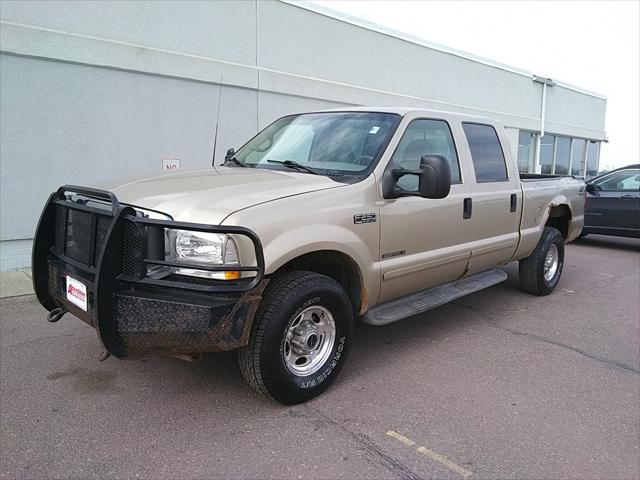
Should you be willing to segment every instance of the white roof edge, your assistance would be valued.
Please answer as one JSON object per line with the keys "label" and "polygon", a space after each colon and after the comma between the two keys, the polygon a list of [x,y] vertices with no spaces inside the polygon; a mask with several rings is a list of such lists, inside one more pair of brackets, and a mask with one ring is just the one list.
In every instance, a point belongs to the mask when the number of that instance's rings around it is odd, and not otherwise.
{"label": "white roof edge", "polygon": [[[495,61],[463,51],[449,47],[384,26],[341,12],[316,4],[301,0],[278,0],[281,2],[287,4],[329,17],[339,21],[418,45],[489,66],[533,79],[535,75],[529,71]],[[607,96],[564,82],[553,79],[557,86],[590,96],[602,99],[607,101]]]}
{"label": "white roof edge", "polygon": [[562,81],[554,80],[558,86],[570,90],[590,96],[592,96],[603,100],[607,100],[607,96],[575,85]]}

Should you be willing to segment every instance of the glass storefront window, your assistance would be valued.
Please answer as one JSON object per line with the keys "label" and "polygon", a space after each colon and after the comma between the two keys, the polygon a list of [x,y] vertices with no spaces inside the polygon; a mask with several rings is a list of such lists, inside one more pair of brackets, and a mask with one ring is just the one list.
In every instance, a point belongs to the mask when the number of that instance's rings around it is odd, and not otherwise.
{"label": "glass storefront window", "polygon": [[554,174],[564,175],[568,174],[569,170],[570,153],[571,145],[571,139],[567,137],[557,137],[556,151],[555,162]]}
{"label": "glass storefront window", "polygon": [[584,169],[586,149],[586,140],[574,138],[572,141],[571,168],[571,175],[578,176],[584,176]]}
{"label": "glass storefront window", "polygon": [[600,142],[593,142],[589,141],[587,147],[587,159],[586,178],[590,178],[596,176],[598,171],[599,158]]}
{"label": "glass storefront window", "polygon": [[517,161],[519,172],[524,173],[530,173],[531,163],[533,152],[533,148],[534,144],[533,139],[533,133],[524,131],[519,132],[518,144]]}
{"label": "glass storefront window", "polygon": [[540,140],[540,165],[542,174],[551,174],[553,168],[554,150],[556,136],[552,135],[544,135]]}

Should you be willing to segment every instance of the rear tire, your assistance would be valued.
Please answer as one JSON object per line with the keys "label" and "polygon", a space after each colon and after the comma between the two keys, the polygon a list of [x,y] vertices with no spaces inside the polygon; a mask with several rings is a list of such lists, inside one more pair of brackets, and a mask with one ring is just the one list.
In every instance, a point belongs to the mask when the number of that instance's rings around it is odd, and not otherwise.
{"label": "rear tire", "polygon": [[545,227],[542,237],[533,253],[527,258],[520,260],[519,265],[519,273],[521,288],[526,292],[536,295],[542,296],[550,294],[556,287],[559,282],[562,272],[564,261],[564,239],[559,231],[552,227]]}
{"label": "rear tire", "polygon": [[353,313],[350,301],[343,288],[331,278],[312,272],[297,271],[286,273],[272,280],[268,286],[253,323],[248,345],[240,350],[238,355],[240,367],[245,380],[258,392],[283,404],[295,404],[304,402],[324,392],[335,380],[346,359],[353,332]]}

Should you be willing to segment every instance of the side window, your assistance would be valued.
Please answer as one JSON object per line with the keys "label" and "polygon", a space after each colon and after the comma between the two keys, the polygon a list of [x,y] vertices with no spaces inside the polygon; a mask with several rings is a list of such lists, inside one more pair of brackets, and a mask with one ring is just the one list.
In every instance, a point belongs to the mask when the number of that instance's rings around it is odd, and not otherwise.
{"label": "side window", "polygon": [[602,191],[625,191],[636,192],[640,191],[640,170],[626,170],[611,174],[598,181],[594,182],[597,188]]}
{"label": "side window", "polygon": [[476,177],[476,181],[479,183],[504,181],[508,180],[505,160],[503,151],[495,129],[489,125],[470,123],[463,123],[463,127],[470,149]]}
{"label": "side window", "polygon": [[[391,159],[391,163],[395,168],[419,169],[421,157],[425,155],[440,155],[447,159],[451,168],[451,177],[452,183],[460,183],[461,179],[458,158],[450,129],[446,121],[438,120],[418,119],[411,122],[405,131]],[[418,177],[413,175],[405,175],[399,179],[398,186],[408,191],[418,191]]]}

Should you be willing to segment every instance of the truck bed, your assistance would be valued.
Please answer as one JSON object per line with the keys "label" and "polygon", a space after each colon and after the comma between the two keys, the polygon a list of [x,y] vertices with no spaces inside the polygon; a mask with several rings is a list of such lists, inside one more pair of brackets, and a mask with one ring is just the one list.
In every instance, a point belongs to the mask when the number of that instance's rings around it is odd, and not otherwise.
{"label": "truck bed", "polygon": [[562,178],[572,178],[578,180],[583,180],[582,177],[579,177],[571,175],[547,174],[538,174],[524,173],[520,173],[520,179],[523,181],[546,180]]}

